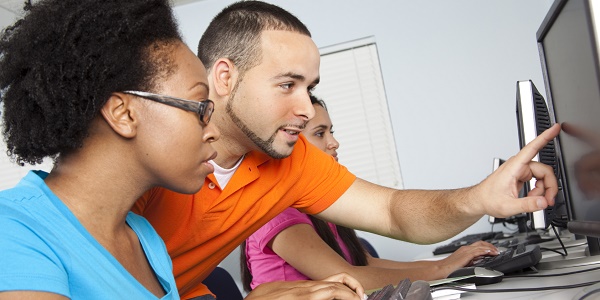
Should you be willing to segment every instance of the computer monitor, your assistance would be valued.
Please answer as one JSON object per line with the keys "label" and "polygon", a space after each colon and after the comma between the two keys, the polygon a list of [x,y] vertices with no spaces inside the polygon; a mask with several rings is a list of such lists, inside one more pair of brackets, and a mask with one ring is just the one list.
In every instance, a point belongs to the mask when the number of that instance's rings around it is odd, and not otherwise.
{"label": "computer monitor", "polygon": [[[516,107],[517,125],[520,147],[522,148],[534,139],[545,130],[551,127],[554,123],[550,116],[546,101],[531,80],[517,81],[517,96]],[[560,157],[558,157],[555,146],[555,141],[550,141],[532,160],[541,162],[552,167],[557,178],[559,187],[559,191],[555,199],[555,205],[528,215],[530,228],[534,230],[539,229],[547,229],[551,225],[562,228],[567,228],[567,224],[570,210],[568,202],[566,202],[562,185],[562,179],[560,175]],[[525,196],[535,185],[537,179],[533,178],[525,184],[522,192]]]}
{"label": "computer monitor", "polygon": [[556,151],[562,162],[561,174],[566,200],[570,204],[571,212],[568,228],[572,233],[586,235],[588,243],[588,261],[600,262],[599,242],[600,238],[600,176],[600,167],[593,159],[600,159],[600,85],[599,53],[597,25],[594,21],[599,19],[600,8],[597,1],[587,0],[559,0],[553,4],[537,33],[537,39],[549,108],[551,118],[557,122],[570,125],[564,126],[556,142]]}

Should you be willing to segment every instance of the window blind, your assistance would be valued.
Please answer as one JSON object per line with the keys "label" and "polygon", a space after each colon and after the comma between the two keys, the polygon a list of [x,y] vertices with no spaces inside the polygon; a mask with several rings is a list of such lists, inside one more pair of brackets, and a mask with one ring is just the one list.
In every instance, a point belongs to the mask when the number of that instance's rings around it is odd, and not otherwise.
{"label": "window blind", "polygon": [[336,139],[341,143],[338,152],[339,161],[357,176],[365,180],[388,187],[403,188],[403,184],[401,174],[385,91],[376,44],[373,37],[349,42],[328,47],[320,48],[321,57],[320,82],[314,91],[314,95],[324,100],[328,108],[334,127]]}

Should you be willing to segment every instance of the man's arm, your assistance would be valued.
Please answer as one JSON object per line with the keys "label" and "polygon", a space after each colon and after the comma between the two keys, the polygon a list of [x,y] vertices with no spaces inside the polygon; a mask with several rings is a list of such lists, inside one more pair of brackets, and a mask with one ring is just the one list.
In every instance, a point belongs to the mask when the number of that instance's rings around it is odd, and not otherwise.
{"label": "man's arm", "polygon": [[[415,243],[432,243],[442,241],[456,235],[486,214],[496,217],[505,217],[524,212],[533,212],[554,204],[554,199],[558,190],[557,180],[551,167],[532,160],[539,151],[561,131],[558,124],[545,131],[502,165],[493,173],[477,185],[463,189],[430,191],[422,190],[397,190],[384,187],[358,179],[349,188],[337,201],[317,216],[321,218],[345,226]],[[525,182],[533,177],[537,179],[535,188],[525,198],[518,198],[519,191]]]}

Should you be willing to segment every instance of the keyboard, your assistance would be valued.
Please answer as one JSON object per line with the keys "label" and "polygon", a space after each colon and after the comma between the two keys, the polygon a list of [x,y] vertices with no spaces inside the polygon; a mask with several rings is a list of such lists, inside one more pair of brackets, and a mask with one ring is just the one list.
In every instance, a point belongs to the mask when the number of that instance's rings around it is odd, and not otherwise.
{"label": "keyboard", "polygon": [[534,266],[541,260],[542,254],[539,245],[534,244],[529,246],[525,243],[521,243],[508,248],[496,256],[484,256],[481,260],[474,262],[473,266],[482,267],[487,267],[507,274],[529,268]]}
{"label": "keyboard", "polygon": [[521,239],[515,237],[515,238],[502,239],[498,240],[492,239],[494,240],[488,240],[488,242],[495,246],[499,248],[506,248],[515,246],[521,243],[525,243],[527,244],[530,243],[526,241],[524,242],[520,240]]}
{"label": "keyboard", "polygon": [[469,245],[475,242],[483,240],[491,240],[499,236],[503,235],[503,232],[487,232],[471,234],[466,235],[454,240],[447,244],[438,247],[433,250],[433,255],[438,255],[447,253],[451,253],[457,250],[462,246]]}

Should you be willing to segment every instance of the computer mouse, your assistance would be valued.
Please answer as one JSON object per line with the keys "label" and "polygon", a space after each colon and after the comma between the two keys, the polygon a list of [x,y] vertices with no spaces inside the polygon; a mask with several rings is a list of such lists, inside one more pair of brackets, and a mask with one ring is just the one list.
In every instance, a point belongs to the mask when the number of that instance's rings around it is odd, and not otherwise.
{"label": "computer mouse", "polygon": [[457,281],[461,282],[473,283],[477,285],[483,285],[497,283],[502,281],[504,275],[505,274],[499,271],[484,267],[466,267],[455,270],[446,278],[458,277],[462,277],[469,276]]}

